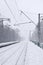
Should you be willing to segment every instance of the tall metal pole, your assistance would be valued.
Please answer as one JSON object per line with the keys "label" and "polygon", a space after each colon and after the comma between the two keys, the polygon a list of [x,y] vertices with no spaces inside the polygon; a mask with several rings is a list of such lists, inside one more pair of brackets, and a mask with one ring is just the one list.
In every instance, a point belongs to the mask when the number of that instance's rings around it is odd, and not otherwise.
{"label": "tall metal pole", "polygon": [[38,46],[40,46],[40,12],[38,15]]}

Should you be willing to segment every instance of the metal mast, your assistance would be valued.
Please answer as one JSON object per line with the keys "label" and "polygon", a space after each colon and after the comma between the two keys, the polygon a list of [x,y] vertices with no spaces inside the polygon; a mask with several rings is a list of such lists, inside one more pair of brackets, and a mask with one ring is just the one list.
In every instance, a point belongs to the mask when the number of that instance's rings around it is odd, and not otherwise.
{"label": "metal mast", "polygon": [[40,12],[38,15],[38,46],[40,46]]}

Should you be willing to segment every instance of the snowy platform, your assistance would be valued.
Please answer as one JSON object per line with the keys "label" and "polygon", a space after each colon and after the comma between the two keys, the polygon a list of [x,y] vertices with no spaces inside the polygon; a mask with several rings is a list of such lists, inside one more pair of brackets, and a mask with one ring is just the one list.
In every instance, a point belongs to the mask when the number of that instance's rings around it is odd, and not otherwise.
{"label": "snowy platform", "polygon": [[[8,47],[2,48],[0,50],[0,65],[43,65],[43,50],[33,43],[29,41],[23,41],[19,43]],[[24,63],[25,54],[26,46],[28,43],[27,49],[25,62]]]}

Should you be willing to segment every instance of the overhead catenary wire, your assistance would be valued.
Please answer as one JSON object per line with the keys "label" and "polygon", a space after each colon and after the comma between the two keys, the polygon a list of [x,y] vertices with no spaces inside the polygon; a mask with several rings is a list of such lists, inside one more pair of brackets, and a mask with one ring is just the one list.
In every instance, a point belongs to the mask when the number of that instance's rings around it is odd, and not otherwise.
{"label": "overhead catenary wire", "polygon": [[32,19],[21,10],[19,11],[26,16],[28,20],[32,21],[30,22],[33,23],[35,25],[36,25]]}
{"label": "overhead catenary wire", "polygon": [[[15,50],[16,51],[12,53],[1,65],[3,65],[15,54],[22,46],[19,47],[19,48]],[[23,48],[24,48],[24,47],[23,46]]]}
{"label": "overhead catenary wire", "polygon": [[[19,10],[17,3],[17,1],[15,0],[16,6],[17,6],[17,10],[24,14],[29,20],[31,20],[32,23],[36,25],[25,13],[23,11]],[[17,21],[15,17],[8,4],[6,0],[4,0],[11,13],[15,19],[16,23]],[[23,22],[23,24],[24,24],[24,23]]]}
{"label": "overhead catenary wire", "polygon": [[31,20],[30,22],[26,22],[22,23],[14,24],[14,26],[17,26],[25,24],[31,23]]}
{"label": "overhead catenary wire", "polygon": [[[32,23],[31,21],[29,22],[19,23],[12,25],[15,26],[20,26],[20,25]],[[37,25],[33,23],[36,27]]]}
{"label": "overhead catenary wire", "polygon": [[[36,25],[34,22],[35,21],[32,21],[33,20],[29,18],[23,11],[19,9],[17,2],[17,0],[15,0],[15,2],[18,12],[20,11],[22,13],[30,20],[31,20],[31,22]],[[17,25],[18,25],[27,24],[25,23],[20,23],[22,24],[18,23]],[[15,23],[15,25],[16,25],[16,24]]]}
{"label": "overhead catenary wire", "polygon": [[17,26],[25,24],[32,23],[36,26],[37,26],[32,19],[28,16],[22,11],[20,10],[21,13],[25,15],[28,20],[30,20],[30,22],[18,23],[13,25],[16,26]]}
{"label": "overhead catenary wire", "polygon": [[17,22],[17,21],[13,13],[6,0],[4,0],[4,1],[7,6],[9,10],[16,22]]}

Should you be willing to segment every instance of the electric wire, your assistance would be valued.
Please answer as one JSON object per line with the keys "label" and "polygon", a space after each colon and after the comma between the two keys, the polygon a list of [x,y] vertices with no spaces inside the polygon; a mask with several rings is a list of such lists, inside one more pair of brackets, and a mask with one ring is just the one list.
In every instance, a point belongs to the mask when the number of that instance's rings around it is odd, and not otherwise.
{"label": "electric wire", "polygon": [[[20,25],[32,23],[31,20],[30,22],[26,22],[22,23],[14,24],[14,26],[20,26]],[[36,23],[35,26],[37,26]]]}
{"label": "electric wire", "polygon": [[31,22],[26,22],[22,23],[14,24],[14,26],[17,26],[25,24],[32,23],[36,26],[38,26],[33,22],[35,21],[31,21],[33,20],[27,16],[24,12],[20,10],[22,14],[24,14],[30,21]]}
{"label": "electric wire", "polygon": [[4,65],[15,53],[22,47],[20,46],[19,48],[15,50],[16,51],[12,53],[1,65]]}
{"label": "electric wire", "polygon": [[36,25],[32,19],[28,16],[21,10],[20,9],[21,13],[22,13],[34,24]]}
{"label": "electric wire", "polygon": [[[23,11],[19,10],[18,9],[17,1],[15,0],[16,6],[17,6],[17,10],[24,14],[29,20],[31,20],[32,23],[36,25],[25,13]],[[15,19],[16,23],[17,21],[15,17],[10,8],[6,0],[4,0],[11,13]],[[24,23],[23,22],[23,24],[24,24]]]}
{"label": "electric wire", "polygon": [[[18,11],[22,11],[20,12],[24,14],[23,11],[19,10],[19,8],[16,0],[15,1],[17,8]],[[32,23],[36,25],[26,14],[25,15],[28,19],[32,21]],[[27,23],[20,23],[22,24],[18,23],[17,25],[25,24]]]}
{"label": "electric wire", "polygon": [[17,21],[13,13],[6,0],[4,0],[4,1],[7,6],[9,10],[16,22],[17,22]]}
{"label": "electric wire", "polygon": [[26,22],[22,23],[14,24],[14,26],[17,26],[25,24],[31,23],[31,20],[30,22]]}

